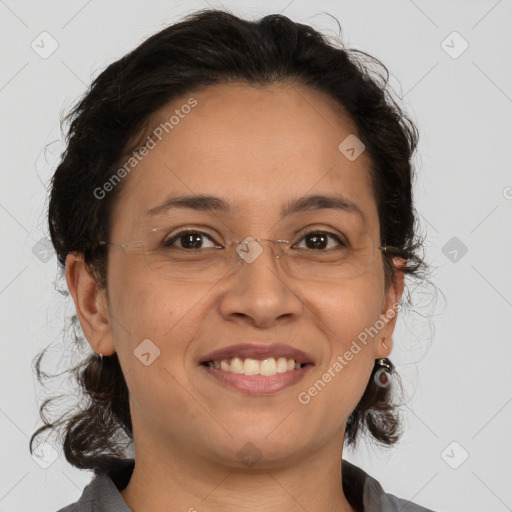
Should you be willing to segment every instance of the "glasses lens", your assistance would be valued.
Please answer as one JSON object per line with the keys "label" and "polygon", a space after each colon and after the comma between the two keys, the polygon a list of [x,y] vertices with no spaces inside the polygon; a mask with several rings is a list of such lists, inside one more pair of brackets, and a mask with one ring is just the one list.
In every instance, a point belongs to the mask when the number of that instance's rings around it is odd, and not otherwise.
{"label": "glasses lens", "polygon": [[310,235],[309,242],[305,248],[295,249],[291,247],[286,249],[286,254],[282,262],[288,273],[298,279],[321,281],[334,281],[352,279],[365,274],[370,271],[374,256],[374,247],[373,240],[367,232],[358,232],[346,238],[341,239],[332,247],[328,247],[328,235],[320,233]]}
{"label": "glasses lens", "polygon": [[143,243],[145,260],[149,269],[167,278],[179,280],[206,280],[219,278],[229,271],[233,260],[230,249],[221,247],[206,234],[197,230],[185,230],[171,237],[166,236],[167,232],[163,230],[153,230]]}

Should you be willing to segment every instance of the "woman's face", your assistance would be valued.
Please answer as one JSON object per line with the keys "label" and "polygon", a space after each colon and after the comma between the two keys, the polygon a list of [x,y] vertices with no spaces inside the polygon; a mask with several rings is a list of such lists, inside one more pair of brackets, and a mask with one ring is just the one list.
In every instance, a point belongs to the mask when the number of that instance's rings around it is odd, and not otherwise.
{"label": "woman's face", "polygon": [[[108,355],[116,350],[128,385],[136,449],[151,453],[183,454],[238,467],[258,458],[261,466],[302,459],[326,448],[342,451],[344,424],[364,392],[376,357],[386,357],[391,350],[393,321],[364,343],[360,340],[397,301],[402,288],[385,290],[382,255],[377,249],[370,271],[352,279],[319,280],[314,276],[297,279],[281,269],[269,243],[261,242],[262,253],[251,263],[244,261],[225,277],[185,280],[167,278],[147,265],[140,252],[109,247],[107,328],[96,350]],[[110,242],[139,240],[154,227],[171,227],[164,235],[174,234],[189,226],[212,237],[202,237],[200,247],[212,247],[228,239],[242,240],[246,237],[299,241],[310,226],[336,233],[336,226],[369,233],[376,246],[380,245],[379,220],[371,184],[367,151],[354,159],[361,147],[342,152],[338,145],[356,131],[352,122],[324,95],[303,86],[282,84],[260,88],[233,83],[205,88],[159,111],[150,121],[148,134],[176,113],[171,129],[167,129],[125,179],[114,212]],[[247,343],[265,347],[276,343],[305,353],[310,364],[301,369],[298,381],[285,372],[273,376],[243,377],[201,364],[213,351]],[[231,210],[173,207],[151,216],[146,212],[177,196],[215,196]],[[355,204],[360,211],[320,206],[282,216],[283,210],[302,197],[310,196],[341,197]],[[263,359],[249,347],[234,349],[242,358]],[[259,390],[250,389],[250,378],[264,382]],[[94,332],[88,332],[88,339],[99,339]],[[286,354],[276,349],[276,360]],[[260,367],[272,368],[270,360]]]}

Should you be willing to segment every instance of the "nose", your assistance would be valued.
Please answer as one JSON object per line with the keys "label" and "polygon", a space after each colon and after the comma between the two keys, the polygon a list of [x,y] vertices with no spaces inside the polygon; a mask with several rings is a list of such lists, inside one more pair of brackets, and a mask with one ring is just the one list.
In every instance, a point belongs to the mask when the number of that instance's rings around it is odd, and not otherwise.
{"label": "nose", "polygon": [[235,271],[227,280],[227,286],[220,302],[220,313],[227,319],[248,322],[255,326],[262,327],[269,327],[276,323],[281,323],[291,321],[299,316],[304,306],[302,301],[294,290],[293,281],[282,270],[271,243],[267,241],[252,242],[250,254],[247,254],[246,247],[241,246],[240,258]]}

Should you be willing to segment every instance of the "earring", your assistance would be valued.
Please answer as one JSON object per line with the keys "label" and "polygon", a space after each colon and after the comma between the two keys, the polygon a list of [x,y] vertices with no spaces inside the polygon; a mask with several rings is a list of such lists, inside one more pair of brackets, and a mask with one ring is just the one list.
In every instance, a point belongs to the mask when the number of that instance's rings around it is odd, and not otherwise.
{"label": "earring", "polygon": [[387,358],[379,358],[375,360],[375,366],[378,367],[378,371],[381,370],[385,371],[390,374],[393,373],[394,367],[393,363]]}
{"label": "earring", "polygon": [[103,360],[103,355],[101,353],[97,353],[98,356],[101,361]]}
{"label": "earring", "polygon": [[388,348],[385,343],[386,342],[382,341],[382,344],[385,349],[388,350]]}
{"label": "earring", "polygon": [[387,388],[391,383],[391,376],[394,370],[394,366],[391,361],[387,358],[379,358],[375,360],[374,370],[375,369],[374,377],[374,381],[378,387]]}

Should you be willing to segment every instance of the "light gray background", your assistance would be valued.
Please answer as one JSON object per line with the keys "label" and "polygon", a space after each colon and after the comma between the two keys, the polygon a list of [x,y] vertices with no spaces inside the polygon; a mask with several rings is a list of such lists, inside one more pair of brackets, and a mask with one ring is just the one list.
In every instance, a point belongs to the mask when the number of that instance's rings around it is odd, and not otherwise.
{"label": "light gray background", "polygon": [[[31,366],[35,354],[51,342],[56,342],[50,358],[66,367],[73,357],[61,350],[64,313],[72,313],[54,290],[57,271],[55,254],[46,262],[38,241],[48,235],[44,213],[47,204],[46,188],[62,147],[58,118],[85,90],[93,76],[167,24],[198,8],[226,6],[238,14],[254,18],[277,11],[335,36],[338,27],[324,11],[337,17],[343,28],[342,40],[349,46],[362,49],[381,59],[393,74],[392,82],[421,131],[415,195],[423,232],[427,235],[427,260],[435,266],[434,281],[441,291],[434,304],[428,305],[432,289],[416,290],[416,309],[402,316],[398,323],[392,355],[409,397],[404,413],[406,432],[398,446],[387,450],[363,443],[356,452],[346,450],[344,456],[380,480],[387,491],[438,511],[512,511],[511,467],[512,381],[511,373],[512,341],[509,322],[512,312],[512,187],[510,125],[512,114],[511,32],[512,6],[511,0],[459,1],[302,1],[298,0],[202,2],[83,1],[49,2],[0,0],[0,100],[1,116],[0,263],[0,318],[2,330],[0,368],[0,465],[0,511],[53,511],[77,499],[92,474],[74,469],[61,456],[45,469],[28,452],[28,438],[39,424],[38,404],[46,395],[34,381]],[[58,42],[58,49],[45,60],[31,48],[31,43],[42,45],[40,33],[46,31]],[[469,48],[458,56],[466,40]]]}

